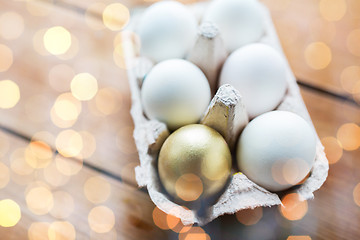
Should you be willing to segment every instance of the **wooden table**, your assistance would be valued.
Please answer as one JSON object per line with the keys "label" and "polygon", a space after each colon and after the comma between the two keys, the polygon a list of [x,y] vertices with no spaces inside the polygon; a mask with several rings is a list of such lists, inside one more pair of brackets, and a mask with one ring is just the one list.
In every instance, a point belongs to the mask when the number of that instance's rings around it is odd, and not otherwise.
{"label": "wooden table", "polygon": [[[37,1],[0,1],[0,239],[203,239],[303,239],[358,239],[360,235],[360,127],[360,2],[356,0],[319,1],[307,0],[262,0],[270,9],[286,54],[300,85],[303,97],[318,133],[324,144],[331,164],[328,178],[323,187],[315,193],[315,198],[294,209],[292,214],[306,214],[298,220],[291,221],[289,215],[282,215],[278,207],[259,209],[222,217],[203,227],[194,227],[186,233],[175,219],[171,219],[157,210],[144,189],[138,189],[134,175],[134,167],[139,163],[132,135],[133,124],[129,113],[130,105],[129,89],[122,58],[116,47],[120,42],[118,32],[109,30],[102,22],[102,13],[107,5],[114,2],[109,0],[99,1],[92,0],[74,1],[69,0]],[[81,73],[88,73],[97,79],[98,89],[95,96],[74,87],[73,92],[92,99],[81,101],[71,95],[70,83],[73,77]],[[143,2],[139,0],[123,0],[123,4],[130,8]],[[254,222],[244,221],[243,214]],[[118,19],[114,27],[119,25],[123,19]]]}

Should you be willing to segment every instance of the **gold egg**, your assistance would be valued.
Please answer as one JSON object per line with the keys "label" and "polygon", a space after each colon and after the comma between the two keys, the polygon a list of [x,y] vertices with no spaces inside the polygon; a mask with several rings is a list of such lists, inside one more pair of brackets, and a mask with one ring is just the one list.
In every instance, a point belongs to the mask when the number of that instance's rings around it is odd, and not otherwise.
{"label": "gold egg", "polygon": [[161,148],[158,161],[158,167],[160,179],[167,192],[174,197],[186,201],[194,201],[200,198],[207,198],[216,194],[223,189],[230,175],[232,159],[229,148],[223,137],[219,133],[213,129],[204,125],[198,124],[191,124],[183,127],[177,130],[168,137]]}

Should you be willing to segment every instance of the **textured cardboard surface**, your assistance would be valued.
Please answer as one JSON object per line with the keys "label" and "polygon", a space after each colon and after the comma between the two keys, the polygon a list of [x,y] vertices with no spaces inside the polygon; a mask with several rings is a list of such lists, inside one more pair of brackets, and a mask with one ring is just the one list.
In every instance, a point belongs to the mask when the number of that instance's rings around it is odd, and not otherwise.
{"label": "textured cardboard surface", "polygon": [[[171,201],[163,190],[157,174],[157,155],[162,144],[169,134],[166,125],[155,120],[149,120],[144,116],[140,96],[140,85],[136,68],[127,70],[132,96],[132,103],[131,114],[135,123],[134,136],[140,159],[140,166],[136,167],[136,179],[140,187],[147,187],[151,199],[160,209],[181,219],[184,224],[191,224],[196,223],[203,225],[224,214],[231,214],[243,209],[253,208],[261,206],[270,206],[282,204],[280,198],[276,193],[272,193],[250,181],[243,173],[237,173],[232,176],[229,184],[225,191],[213,206],[209,206],[205,214],[200,215],[195,211],[186,209]],[[247,122],[247,116],[241,98],[231,86],[217,93],[210,104],[208,111],[204,115],[203,123],[211,122],[212,127],[218,127],[230,146],[234,144],[234,140]],[[315,162],[309,177],[301,186],[288,190],[288,192],[297,192],[303,200],[314,198],[313,192],[320,188],[326,179],[329,166],[320,140],[317,137],[317,150]],[[313,125],[303,101],[295,78],[289,66],[287,66],[287,74],[288,90],[281,103],[277,109],[294,112],[307,120],[312,127]],[[264,6],[263,11],[265,18],[266,29],[264,35],[259,41],[269,45],[280,51],[284,55],[268,11]],[[199,16],[202,10],[206,5],[202,3],[190,7]],[[133,14],[133,25],[129,28],[135,28],[136,20],[144,9],[137,9]],[[230,114],[224,119],[225,123],[209,116],[220,116],[222,111]],[[201,58],[192,56],[196,63],[206,67],[206,62],[201,63]],[[131,48],[124,48],[125,56],[133,56]],[[213,66],[217,64],[216,59],[202,58],[210,62]],[[213,42],[200,40],[208,44],[213,45]],[[222,54],[216,54],[221,61]],[[203,45],[201,49],[208,49]],[[205,52],[203,56],[210,56]],[[199,38],[203,37],[200,31]],[[225,91],[233,94],[224,94]]]}

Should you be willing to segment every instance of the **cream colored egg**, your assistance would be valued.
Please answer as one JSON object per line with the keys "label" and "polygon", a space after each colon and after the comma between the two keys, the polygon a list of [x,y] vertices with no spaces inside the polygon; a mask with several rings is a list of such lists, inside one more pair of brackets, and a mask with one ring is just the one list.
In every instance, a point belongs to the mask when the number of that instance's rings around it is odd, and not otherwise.
{"label": "cream colored egg", "polygon": [[239,168],[249,179],[261,186],[270,191],[281,191],[295,185],[305,178],[311,169],[314,163],[316,151],[316,139],[314,129],[302,118],[296,114],[284,111],[273,111],[259,116],[251,121],[246,127],[242,133],[237,146],[237,160]]}
{"label": "cream colored egg", "polygon": [[195,16],[181,3],[173,1],[163,1],[151,5],[145,12],[142,17],[136,30],[141,40],[141,55],[145,56],[157,62],[173,58],[184,58],[193,45],[196,37],[197,23]]}
{"label": "cream colored egg", "polygon": [[287,86],[287,72],[286,61],[278,51],[267,45],[259,43],[247,45],[232,53],[225,62],[221,73],[219,85],[230,84],[238,90],[242,96],[246,108],[250,118],[253,118],[263,113],[273,110],[279,105],[285,94]]}
{"label": "cream colored egg", "polygon": [[172,59],[157,64],[150,72],[144,80],[141,92],[142,105],[148,118],[155,119],[166,123],[169,129],[173,130],[188,124],[197,123],[207,108],[211,97],[210,87],[206,77],[198,67],[190,62],[180,59]]}

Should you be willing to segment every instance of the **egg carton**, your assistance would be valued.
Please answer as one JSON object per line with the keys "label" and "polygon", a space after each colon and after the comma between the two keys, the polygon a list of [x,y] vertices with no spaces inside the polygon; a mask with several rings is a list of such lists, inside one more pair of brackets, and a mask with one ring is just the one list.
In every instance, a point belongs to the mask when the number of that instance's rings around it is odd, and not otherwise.
{"label": "egg carton", "polygon": [[[151,69],[153,65],[151,61],[137,55],[136,50],[130,45],[124,44],[124,52],[128,64],[133,64],[136,57],[136,64],[128,70],[128,79],[130,87],[132,100],[131,113],[135,126],[133,134],[138,151],[140,163],[135,170],[137,183],[141,187],[147,187],[149,195],[156,206],[167,214],[171,214],[181,219],[184,225],[194,224],[205,225],[221,215],[234,213],[244,209],[253,209],[257,207],[268,207],[282,204],[280,197],[277,193],[273,193],[259,186],[250,180],[243,173],[234,173],[231,177],[229,184],[223,193],[214,204],[205,210],[205,214],[201,214],[196,210],[190,210],[170,200],[160,182],[157,170],[157,157],[163,143],[170,134],[165,124],[156,120],[150,120],[145,117],[141,102],[140,93],[142,79]],[[241,96],[238,91],[229,85],[224,85],[218,89],[207,110],[204,114],[200,122],[213,128],[220,132],[232,150],[241,131],[249,121]],[[200,26],[197,40],[193,49],[188,56],[188,60],[199,66],[207,77],[212,89],[216,89],[217,78],[222,65],[227,57],[227,53],[223,45],[220,34],[216,27],[208,23]],[[317,135],[316,158],[309,176],[303,183],[282,193],[296,192],[302,200],[308,200],[314,197],[313,192],[319,189],[326,180],[329,167],[322,145]],[[287,63],[287,82],[288,86],[286,94],[277,109],[296,113],[305,119],[316,132],[302,98],[294,75]],[[258,42],[267,44],[278,50],[286,60],[269,12],[265,6],[261,4],[265,22],[265,33]],[[128,29],[134,29],[145,8],[135,8],[132,12],[132,21]],[[188,6],[200,20],[207,3],[197,3]]]}

